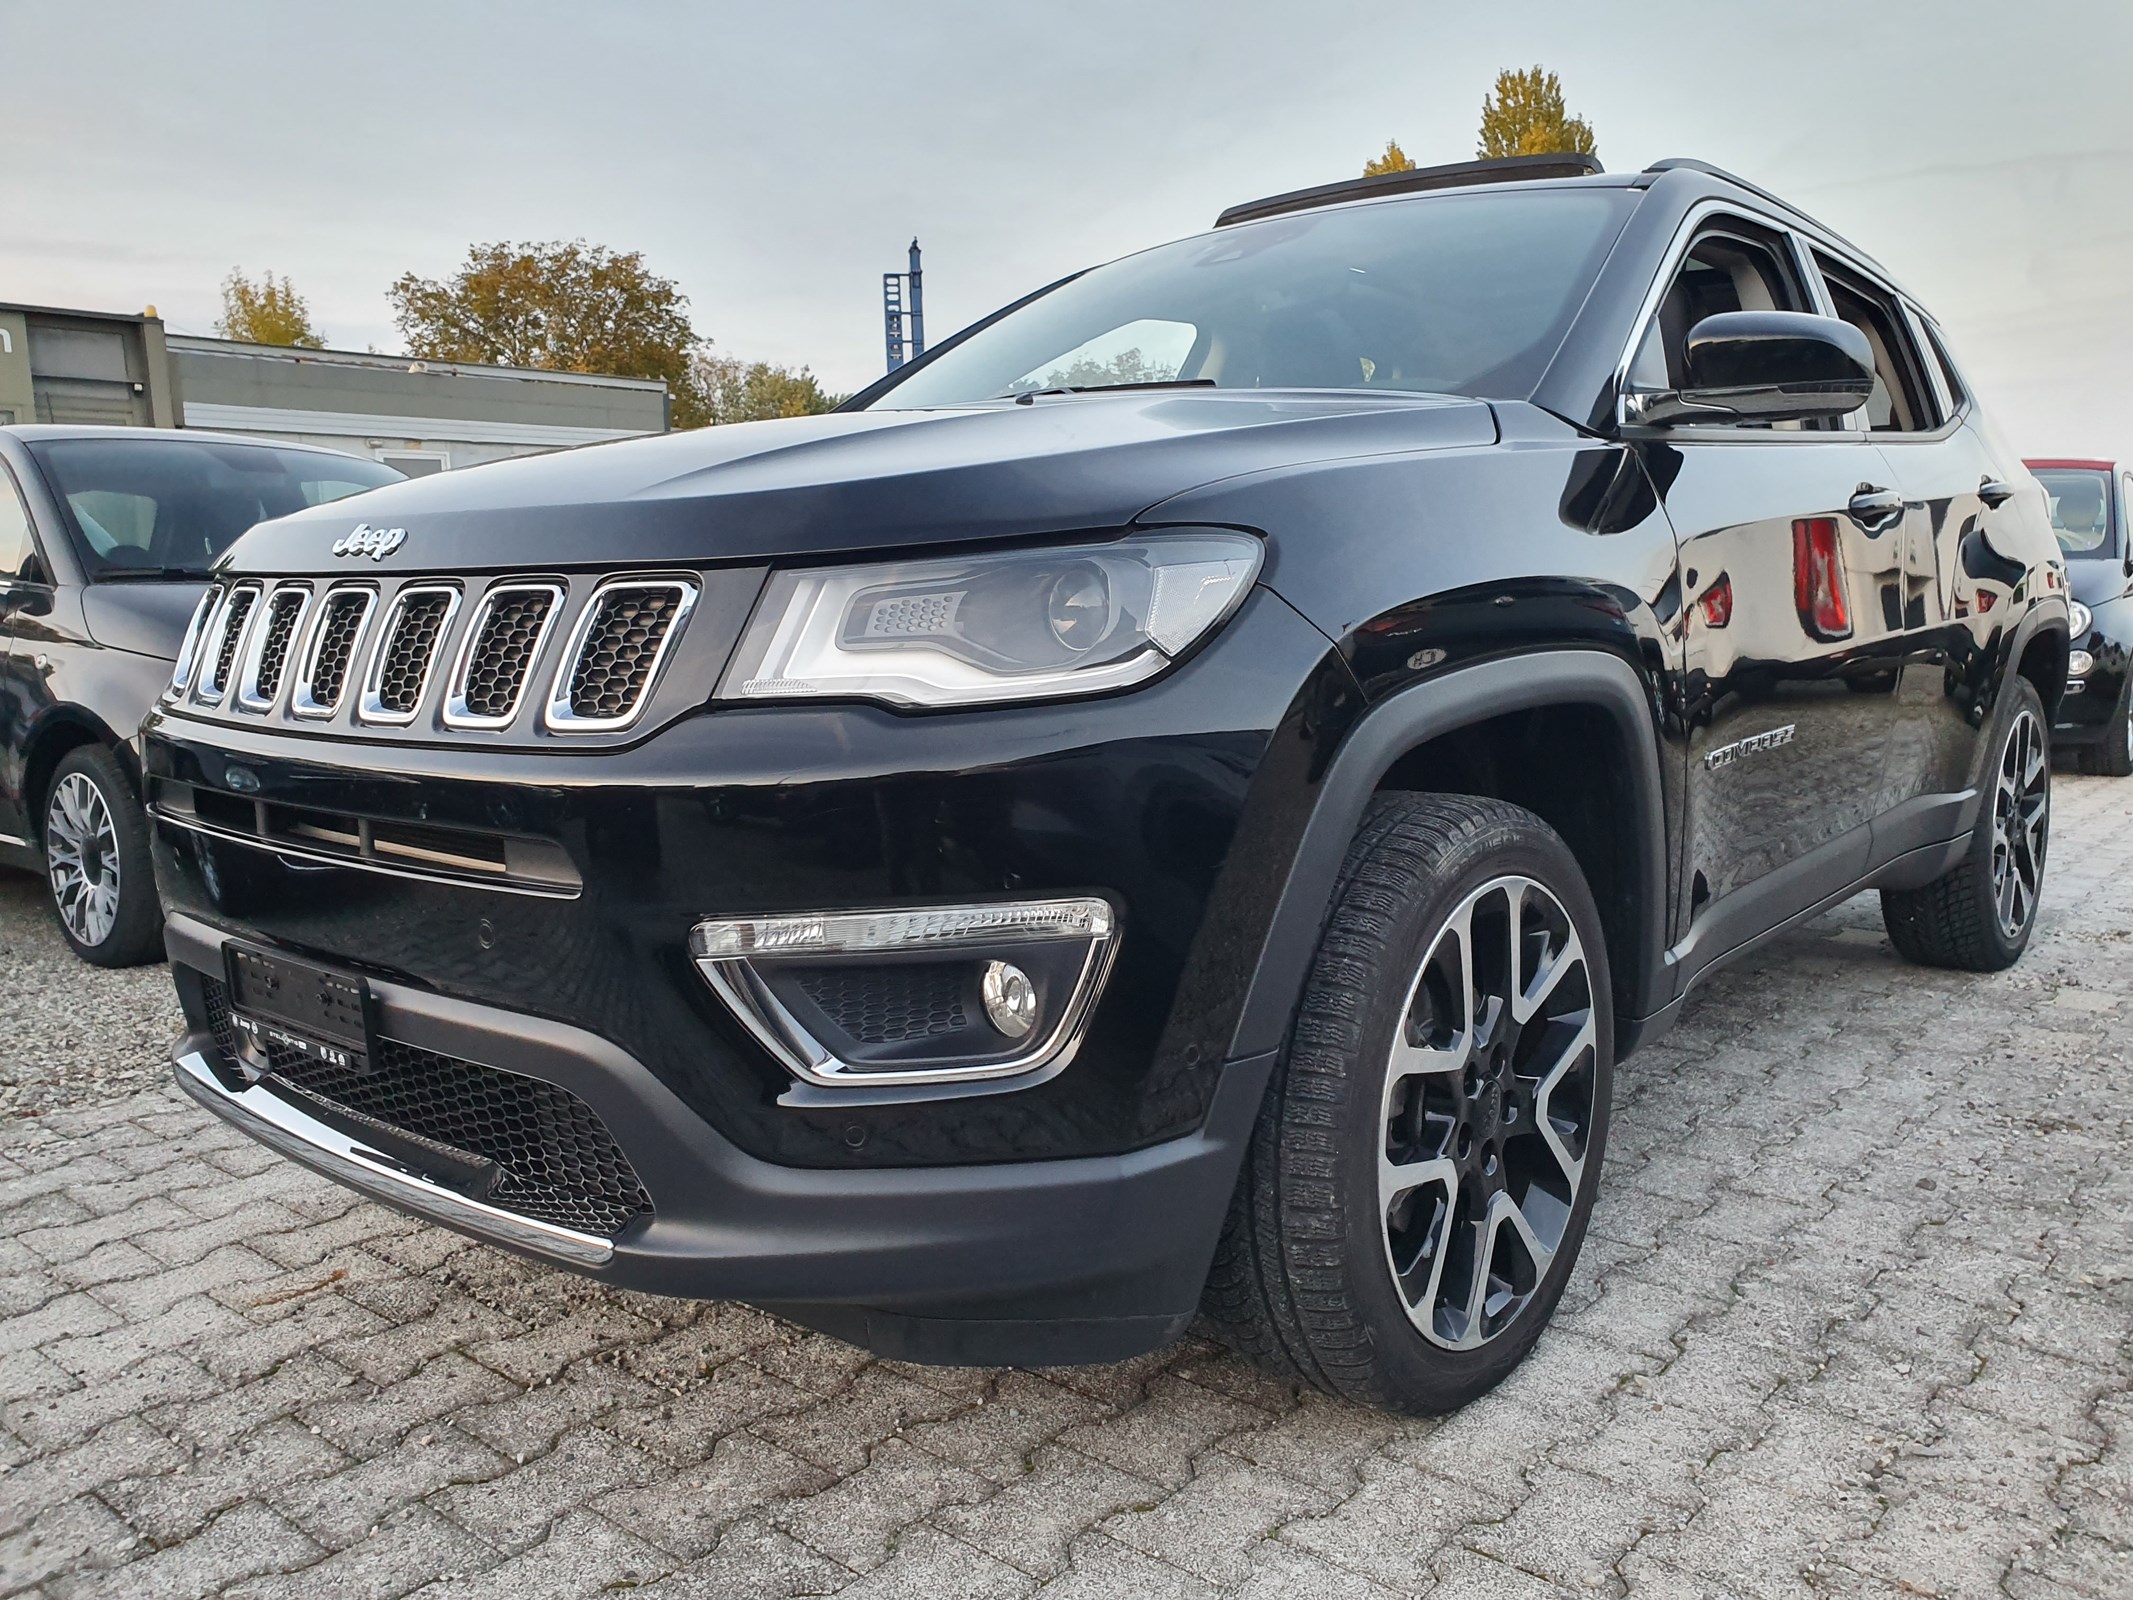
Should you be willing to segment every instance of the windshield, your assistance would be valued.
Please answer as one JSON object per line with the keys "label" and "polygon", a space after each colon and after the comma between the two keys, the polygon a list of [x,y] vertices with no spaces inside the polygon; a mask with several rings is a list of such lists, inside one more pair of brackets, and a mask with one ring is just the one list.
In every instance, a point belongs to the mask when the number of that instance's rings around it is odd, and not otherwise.
{"label": "windshield", "polygon": [[383,464],[335,453],[203,440],[101,438],[30,441],[27,446],[66,509],[76,547],[93,581],[135,574],[205,575],[212,562],[251,525],[402,479],[402,474]]}
{"label": "windshield", "polygon": [[1571,187],[1451,194],[1306,213],[1240,225],[1142,252],[1081,274],[950,347],[871,403],[877,409],[908,409],[971,404],[1037,390],[1158,382],[1207,382],[1227,388],[1332,388],[1524,397],[1537,382],[1634,202],[1628,190]]}
{"label": "windshield", "polygon": [[2116,554],[2109,505],[2110,472],[2096,469],[2044,469],[2033,473],[2049,495],[2052,525],[2063,553],[2071,557],[2113,558]]}

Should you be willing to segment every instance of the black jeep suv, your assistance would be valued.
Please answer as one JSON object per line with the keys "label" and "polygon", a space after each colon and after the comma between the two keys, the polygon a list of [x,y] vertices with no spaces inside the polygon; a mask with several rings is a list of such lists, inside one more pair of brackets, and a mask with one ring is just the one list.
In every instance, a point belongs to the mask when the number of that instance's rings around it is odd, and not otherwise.
{"label": "black jeep suv", "polygon": [[1577,1254],[1599,1181],[1614,1060],[1667,1024],[1698,977],[1824,906],[1878,887],[1894,944],[1914,960],[1987,970],[2012,963],[2032,933],[2048,830],[2049,730],[2069,654],[2064,569],[2037,484],[1982,417],[1930,318],[1863,254],[1777,199],[1693,162],[1620,177],[1550,158],[1392,176],[1235,208],[1210,232],[1085,272],[978,324],[825,417],[732,426],[435,477],[254,528],[224,561],[197,643],[144,732],[169,949],[189,1022],[176,1075],[203,1105],[297,1159],[399,1206],[623,1286],[752,1302],[908,1360],[1053,1363],[1119,1358],[1174,1338],[1195,1315],[1277,1370],[1370,1403],[1444,1409],[1497,1382],[1538,1337]]}

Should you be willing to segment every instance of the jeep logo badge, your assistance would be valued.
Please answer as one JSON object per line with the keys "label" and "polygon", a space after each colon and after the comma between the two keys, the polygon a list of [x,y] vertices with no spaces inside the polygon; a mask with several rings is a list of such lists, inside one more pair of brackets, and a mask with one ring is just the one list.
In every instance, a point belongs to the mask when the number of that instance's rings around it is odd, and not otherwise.
{"label": "jeep logo badge", "polygon": [[402,546],[408,537],[404,528],[375,528],[367,524],[358,524],[355,528],[334,543],[330,553],[336,557],[357,557],[368,556],[374,560],[382,560]]}

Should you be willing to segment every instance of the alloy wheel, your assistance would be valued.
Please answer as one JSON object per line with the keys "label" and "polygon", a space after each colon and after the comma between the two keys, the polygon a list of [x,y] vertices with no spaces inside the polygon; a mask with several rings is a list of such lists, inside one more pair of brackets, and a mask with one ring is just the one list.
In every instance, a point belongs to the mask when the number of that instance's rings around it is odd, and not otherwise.
{"label": "alloy wheel", "polygon": [[1532,878],[1505,875],[1467,895],[1438,931],[1412,980],[1387,1068],[1378,1166],[1380,1210],[1387,1262],[1411,1322],[1430,1342],[1454,1350],[1476,1349],[1502,1334],[1532,1301],[1564,1243],[1580,1188],[1593,1124],[1597,1034],[1589,967],[1575,928],[1557,896]]}
{"label": "alloy wheel", "polygon": [[2050,797],[2048,749],[2040,720],[2026,707],[2018,712],[2003,749],[1994,794],[1991,879],[1995,908],[2002,934],[2010,940],[2019,939],[2033,917],[2041,885],[2048,839]]}
{"label": "alloy wheel", "polygon": [[49,876],[58,913],[68,931],[84,946],[100,946],[108,939],[117,920],[121,889],[119,848],[114,822],[104,795],[85,773],[71,772],[56,785],[47,809],[46,846]]}

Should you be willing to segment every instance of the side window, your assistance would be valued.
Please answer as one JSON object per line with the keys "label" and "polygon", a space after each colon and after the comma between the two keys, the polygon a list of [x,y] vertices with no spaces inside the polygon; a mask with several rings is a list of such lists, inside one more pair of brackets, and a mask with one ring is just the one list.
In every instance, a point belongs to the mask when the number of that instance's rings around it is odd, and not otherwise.
{"label": "side window", "polygon": [[[1745,310],[1803,310],[1807,302],[1789,265],[1789,253],[1778,238],[1745,224],[1729,222],[1698,235],[1680,264],[1639,347],[1629,375],[1631,387],[1640,390],[1678,389],[1687,386],[1686,349],[1689,332],[1708,315]],[[1788,430],[1798,424],[1780,424]]]}
{"label": "side window", "polygon": [[26,576],[39,577],[28,516],[18,491],[7,470],[0,466],[0,583]]}
{"label": "side window", "polygon": [[1868,429],[1875,432],[1919,432],[1938,426],[1940,420],[1930,399],[1919,358],[1894,299],[1819,255],[1817,259],[1837,316],[1862,332],[1873,349],[1876,374],[1875,388],[1865,410]]}

